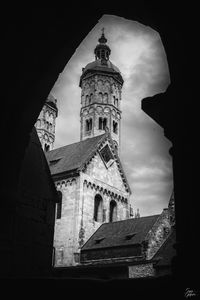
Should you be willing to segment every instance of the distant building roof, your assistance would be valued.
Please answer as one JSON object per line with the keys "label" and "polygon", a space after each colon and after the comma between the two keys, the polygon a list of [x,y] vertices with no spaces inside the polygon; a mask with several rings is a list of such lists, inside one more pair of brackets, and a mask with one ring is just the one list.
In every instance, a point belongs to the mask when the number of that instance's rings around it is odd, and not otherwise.
{"label": "distant building roof", "polygon": [[169,266],[171,263],[172,258],[176,255],[176,251],[174,247],[173,247],[176,241],[176,233],[174,228],[171,232],[163,244],[156,253],[153,258],[153,260],[160,260],[156,263],[155,267]]}
{"label": "distant building roof", "polygon": [[142,217],[138,218],[134,218],[125,220],[102,224],[97,230],[83,246],[81,250],[88,250],[104,248],[111,247],[131,245],[138,244],[142,243],[144,241],[147,234],[154,224],[160,215],[153,215],[151,216]]}
{"label": "distant building roof", "polygon": [[91,154],[96,148],[99,142],[104,138],[106,134],[105,134],[90,138],[89,138],[85,140],[61,147],[45,153],[50,166],[51,173],[52,175],[65,172],[74,170],[80,168],[85,161]]}

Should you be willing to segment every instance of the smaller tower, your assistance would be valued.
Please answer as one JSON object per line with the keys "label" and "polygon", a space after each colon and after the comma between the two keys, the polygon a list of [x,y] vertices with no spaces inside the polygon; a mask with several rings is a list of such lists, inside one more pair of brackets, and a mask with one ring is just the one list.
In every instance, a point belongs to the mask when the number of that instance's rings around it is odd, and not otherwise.
{"label": "smaller tower", "polygon": [[44,105],[36,123],[35,124],[36,129],[42,146],[42,149],[46,152],[50,150],[53,150],[53,147],[55,139],[55,128],[56,118],[58,114],[57,104],[57,100],[50,94],[47,99]]}

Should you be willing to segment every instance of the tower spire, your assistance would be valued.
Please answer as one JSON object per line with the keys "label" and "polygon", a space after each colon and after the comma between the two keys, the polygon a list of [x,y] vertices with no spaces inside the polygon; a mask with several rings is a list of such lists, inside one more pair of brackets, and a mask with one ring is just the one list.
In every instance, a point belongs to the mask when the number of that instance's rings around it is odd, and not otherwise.
{"label": "tower spire", "polygon": [[95,60],[100,59],[102,63],[104,63],[109,60],[109,56],[111,52],[111,51],[107,44],[106,46],[107,40],[104,34],[104,29],[105,31],[104,26],[101,30],[102,32],[101,37],[98,39],[99,43],[96,47],[94,51],[95,55]]}
{"label": "tower spire", "polygon": [[119,155],[120,148],[121,130],[121,91],[123,83],[123,79],[118,68],[108,59],[111,51],[108,45],[106,44],[107,40],[104,34],[104,27],[101,30],[101,35],[98,40],[99,42],[94,50],[95,56],[95,61],[88,63],[85,68],[82,69],[82,73],[79,85],[82,89],[81,94],[81,106],[80,117],[81,117],[80,139],[82,140],[102,134],[109,131]]}

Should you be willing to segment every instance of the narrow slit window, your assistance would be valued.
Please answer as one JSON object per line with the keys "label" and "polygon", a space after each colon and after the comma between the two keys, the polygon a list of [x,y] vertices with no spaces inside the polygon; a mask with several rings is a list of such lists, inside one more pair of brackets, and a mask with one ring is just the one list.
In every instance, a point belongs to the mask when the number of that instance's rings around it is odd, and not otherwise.
{"label": "narrow slit window", "polygon": [[58,192],[58,200],[56,208],[56,219],[61,219],[62,211],[62,194],[59,190]]}

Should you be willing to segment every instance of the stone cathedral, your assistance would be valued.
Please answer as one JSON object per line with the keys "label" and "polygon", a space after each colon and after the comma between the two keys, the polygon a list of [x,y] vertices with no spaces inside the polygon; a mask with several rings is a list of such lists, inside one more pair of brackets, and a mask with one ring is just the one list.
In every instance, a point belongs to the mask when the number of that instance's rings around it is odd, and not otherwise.
{"label": "stone cathedral", "polygon": [[[53,264],[56,268],[73,266],[80,267],[91,265],[101,265],[101,270],[107,264],[120,263],[126,265],[126,276],[133,277],[154,276],[163,270],[163,266],[161,262],[161,271],[154,265],[162,258],[163,263],[169,261],[167,252],[174,238],[174,233],[171,229],[174,225],[174,218],[172,206],[173,201],[173,193],[168,207],[159,215],[140,217],[139,212],[133,216],[130,200],[131,190],[120,160],[121,134],[121,127],[122,113],[121,109],[123,79],[119,70],[109,59],[111,52],[102,29],[102,34],[97,45],[94,50],[95,60],[83,67],[79,85],[81,89],[80,132],[80,141],[53,150],[53,145],[55,138],[55,122],[58,112],[56,99],[50,94],[35,124],[42,147],[46,154],[52,177],[59,195],[59,201],[56,206],[56,216],[54,238],[54,245]],[[96,271],[93,271],[92,277],[98,276]],[[118,276],[114,270],[113,275]]]}
{"label": "stone cathedral", "polygon": [[82,74],[80,78],[81,98],[80,121],[80,141],[57,149],[53,149],[53,144],[55,137],[55,122],[58,112],[56,104],[56,99],[50,94],[39,117],[36,126],[41,143],[49,163],[51,173],[57,189],[60,195],[60,203],[57,202],[54,244],[54,252],[55,266],[72,266],[78,264],[80,259],[80,250],[84,243],[89,239],[102,223],[112,222],[130,218],[130,198],[131,191],[119,157],[120,151],[121,117],[122,113],[120,109],[122,100],[121,91],[123,84],[123,79],[118,68],[109,59],[111,52],[103,31],[98,44],[94,50],[95,60],[82,69]]}

